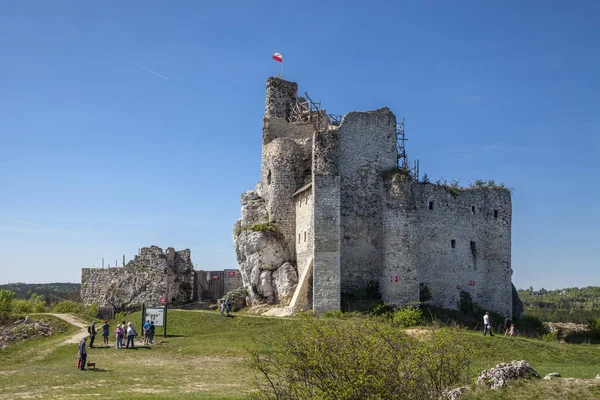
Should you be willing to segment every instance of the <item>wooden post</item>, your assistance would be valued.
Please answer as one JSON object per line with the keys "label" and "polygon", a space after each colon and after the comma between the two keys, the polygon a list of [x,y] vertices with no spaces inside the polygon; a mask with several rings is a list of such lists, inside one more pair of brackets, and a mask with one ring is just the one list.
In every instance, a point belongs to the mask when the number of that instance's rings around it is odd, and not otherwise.
{"label": "wooden post", "polygon": [[167,315],[168,305],[165,304],[164,311],[164,325],[163,329],[164,333],[164,338],[168,337],[167,336]]}
{"label": "wooden post", "polygon": [[145,310],[146,308],[144,302],[142,305],[142,310],[141,314],[142,314],[141,319],[142,323],[141,321],[140,329],[143,329],[143,326],[145,322]]}

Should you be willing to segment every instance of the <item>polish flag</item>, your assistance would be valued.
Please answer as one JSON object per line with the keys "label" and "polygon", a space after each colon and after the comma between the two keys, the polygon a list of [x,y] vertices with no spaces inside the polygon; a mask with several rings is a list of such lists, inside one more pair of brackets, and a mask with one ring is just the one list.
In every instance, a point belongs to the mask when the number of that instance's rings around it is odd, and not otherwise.
{"label": "polish flag", "polygon": [[275,54],[271,57],[275,60],[279,62],[282,62],[283,60],[283,56],[279,53],[276,52]]}

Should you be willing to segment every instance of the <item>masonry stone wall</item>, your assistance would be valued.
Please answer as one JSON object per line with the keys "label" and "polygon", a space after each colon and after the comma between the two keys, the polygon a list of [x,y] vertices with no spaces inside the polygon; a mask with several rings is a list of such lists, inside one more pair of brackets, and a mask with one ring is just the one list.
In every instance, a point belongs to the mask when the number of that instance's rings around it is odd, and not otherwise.
{"label": "masonry stone wall", "polygon": [[243,282],[239,270],[235,269],[224,269],[224,292],[227,293],[239,289],[243,287]]}
{"label": "masonry stone wall", "polygon": [[300,189],[294,196],[296,207],[296,232],[295,236],[296,244],[296,253],[298,276],[301,276],[306,268],[308,268],[310,262],[313,257],[314,245],[314,206],[312,188],[312,183]]}
{"label": "masonry stone wall", "polygon": [[266,90],[265,113],[265,118],[273,117],[287,119],[290,113],[291,109],[297,98],[298,85],[294,82],[287,81],[276,77],[271,77],[267,79]]}
{"label": "masonry stone wall", "polygon": [[[411,182],[401,179],[401,174],[396,174],[386,179],[386,198],[385,211],[388,217],[386,233],[388,237],[384,268],[385,274],[381,277],[380,284],[384,301],[403,302],[411,298],[418,300],[418,294],[415,289],[427,290],[430,296],[429,303],[442,307],[458,309],[461,292],[468,293],[472,300],[486,309],[502,313],[512,313],[511,260],[510,250],[511,212],[510,190],[492,188],[460,190],[455,196],[448,189],[435,185]],[[397,283],[395,276],[400,276]]]}
{"label": "masonry stone wall", "polygon": [[286,250],[285,258],[295,263],[295,203],[292,197],[295,192],[301,187],[304,182],[303,176],[306,163],[306,156],[304,152],[304,145],[292,139],[284,138],[276,138],[263,148],[263,169],[261,179],[261,195],[265,199],[269,220],[278,226],[278,230],[283,236]]}
{"label": "masonry stone wall", "polygon": [[313,222],[314,226],[313,285],[313,310],[318,313],[336,310],[340,310],[341,300],[341,210],[340,199],[341,187],[338,164],[340,151],[340,129],[334,128],[326,131],[315,133],[313,143],[313,175],[314,217]]}
{"label": "masonry stone wall", "polygon": [[123,268],[82,268],[82,278],[81,295],[83,304],[96,304],[100,306],[111,306],[119,308],[144,304],[149,305],[158,305],[161,297],[166,297],[169,304],[178,304],[193,300],[194,292],[194,272],[189,249],[178,251],[170,247],[165,252],[156,246],[142,248],[139,254]]}
{"label": "masonry stone wall", "polygon": [[339,130],[340,143],[339,148],[339,157],[341,224],[341,283],[343,291],[351,291],[365,287],[372,282],[377,282],[381,263],[382,241],[382,225],[381,202],[383,190],[383,181],[381,175],[384,171],[395,168],[397,163],[396,136],[396,117],[386,108],[368,112],[352,112],[345,115]]}

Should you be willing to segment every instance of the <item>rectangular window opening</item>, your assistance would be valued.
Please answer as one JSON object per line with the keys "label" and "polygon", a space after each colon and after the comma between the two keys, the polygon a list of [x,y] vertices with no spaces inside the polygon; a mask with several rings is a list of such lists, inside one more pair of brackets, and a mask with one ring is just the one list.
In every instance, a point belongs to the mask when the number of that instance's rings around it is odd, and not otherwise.
{"label": "rectangular window opening", "polygon": [[472,214],[475,215],[476,213],[476,207],[474,206],[472,206],[471,209]]}
{"label": "rectangular window opening", "polygon": [[434,201],[429,201],[428,209],[431,210],[435,209],[434,208]]}
{"label": "rectangular window opening", "polygon": [[456,248],[456,241],[457,240],[453,239],[451,241],[451,248]]}
{"label": "rectangular window opening", "polygon": [[477,251],[476,242],[472,241],[470,243],[470,248],[473,255],[474,256],[476,255]]}
{"label": "rectangular window opening", "polygon": [[498,210],[494,210],[494,218],[498,218]]}
{"label": "rectangular window opening", "polygon": [[304,242],[306,242],[306,236],[307,238],[306,232],[305,230],[304,235]]}
{"label": "rectangular window opening", "polygon": [[298,237],[298,243],[302,242],[301,241],[301,235],[299,232]]}

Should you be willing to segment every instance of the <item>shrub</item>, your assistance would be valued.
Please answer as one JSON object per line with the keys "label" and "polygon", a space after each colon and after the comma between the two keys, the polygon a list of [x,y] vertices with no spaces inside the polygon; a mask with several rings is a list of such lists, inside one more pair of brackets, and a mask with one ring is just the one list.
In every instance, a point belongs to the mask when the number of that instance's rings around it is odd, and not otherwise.
{"label": "shrub", "polygon": [[401,327],[409,327],[418,325],[422,323],[423,318],[423,314],[420,308],[411,306],[407,306],[399,309],[393,313],[393,323]]}
{"label": "shrub", "polygon": [[45,301],[41,300],[43,301],[31,301],[34,313],[42,313],[46,312],[46,305]]}
{"label": "shrub", "polygon": [[249,230],[256,231],[265,231],[276,232],[277,230],[276,226],[270,223],[258,223],[248,227]]}
{"label": "shrub", "polygon": [[12,311],[13,313],[24,314],[32,313],[34,308],[34,304],[31,302],[27,300],[21,299],[13,299],[12,304]]}
{"label": "shrub", "polygon": [[400,399],[423,399],[439,398],[444,389],[465,382],[467,370],[475,353],[474,348],[465,338],[463,330],[446,328],[431,331],[427,336],[417,339],[405,334],[392,324],[377,318],[358,320],[339,321],[304,317],[299,324],[291,325],[280,333],[277,339],[261,338],[250,351],[248,365],[256,374],[257,391],[250,396],[255,399]]}
{"label": "shrub", "polygon": [[59,313],[80,313],[84,311],[84,309],[82,305],[75,302],[71,300],[66,300],[55,303],[51,308],[52,312]]}
{"label": "shrub", "polygon": [[548,333],[544,334],[541,336],[541,340],[547,342],[558,341],[558,336],[557,332],[551,332],[553,333]]}
{"label": "shrub", "polygon": [[382,303],[375,306],[374,306],[370,313],[373,316],[384,316],[392,318],[396,307],[394,304],[390,303]]}
{"label": "shrub", "polygon": [[14,297],[14,292],[8,290],[0,289],[0,320],[6,320],[12,311],[12,304]]}

